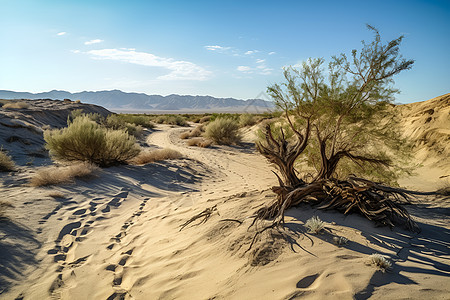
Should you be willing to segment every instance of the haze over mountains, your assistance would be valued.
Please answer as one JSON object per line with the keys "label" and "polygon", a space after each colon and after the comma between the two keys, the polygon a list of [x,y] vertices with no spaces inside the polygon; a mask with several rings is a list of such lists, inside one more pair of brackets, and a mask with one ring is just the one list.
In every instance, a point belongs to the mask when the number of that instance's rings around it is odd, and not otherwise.
{"label": "haze over mountains", "polygon": [[149,95],[142,93],[129,93],[118,90],[89,92],[85,91],[76,93],[72,93],[65,91],[54,90],[47,92],[37,93],[6,91],[8,90],[0,90],[0,99],[63,99],[80,100],[83,102],[99,105],[112,110],[137,111],[141,110],[146,111],[197,111],[206,112],[210,111],[225,112],[261,112],[269,110],[274,107],[273,102],[259,99],[240,100],[232,98],[217,98],[210,96],[170,95],[166,96],[156,95]]}

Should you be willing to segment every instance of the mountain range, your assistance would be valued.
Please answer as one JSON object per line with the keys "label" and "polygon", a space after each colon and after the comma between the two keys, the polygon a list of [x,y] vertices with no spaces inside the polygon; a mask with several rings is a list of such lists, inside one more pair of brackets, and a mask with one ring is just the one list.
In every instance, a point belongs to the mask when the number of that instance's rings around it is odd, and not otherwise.
{"label": "mountain range", "polygon": [[18,92],[4,90],[0,90],[0,99],[57,99],[61,100],[65,99],[78,100],[85,102],[102,106],[111,110],[120,111],[184,111],[188,112],[192,111],[205,112],[215,111],[220,112],[263,112],[274,108],[273,102],[259,99],[240,100],[232,98],[217,98],[210,96],[202,96],[180,95],[173,94],[168,96],[154,95],[149,95],[142,93],[129,93],[118,90],[102,91],[85,91],[76,93],[72,93],[65,91],[55,90],[40,93]]}

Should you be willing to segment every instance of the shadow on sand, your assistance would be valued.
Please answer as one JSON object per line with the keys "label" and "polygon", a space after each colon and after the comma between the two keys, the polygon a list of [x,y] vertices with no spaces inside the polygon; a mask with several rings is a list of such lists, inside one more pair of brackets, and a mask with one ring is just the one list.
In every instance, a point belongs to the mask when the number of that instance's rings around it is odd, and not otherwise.
{"label": "shadow on sand", "polygon": [[0,295],[8,291],[15,280],[20,280],[24,272],[28,266],[38,264],[35,256],[38,250],[41,246],[40,242],[36,239],[32,230],[5,217],[0,217]]}
{"label": "shadow on sand", "polygon": [[[371,243],[379,247],[377,250],[354,241],[349,241],[345,248],[367,256],[376,252],[390,257],[394,262],[392,269],[385,273],[378,271],[374,273],[367,287],[353,295],[355,299],[367,299],[371,297],[376,288],[392,283],[403,285],[419,284],[411,279],[408,274],[420,274],[450,277],[450,230],[440,226],[417,222],[421,230],[421,233],[414,233],[398,228],[391,229],[384,227],[377,227],[370,221],[356,214],[345,216],[337,212],[317,210],[306,205],[289,211],[285,215],[304,221],[315,215],[319,216],[322,220],[329,223],[334,222],[338,225],[360,230],[362,235]],[[306,235],[307,229],[302,225],[296,222],[287,222],[286,227],[296,235]],[[329,243],[333,243],[333,237],[339,235],[328,228],[323,234],[315,235],[319,239]],[[424,212],[424,214],[432,213],[434,217],[442,219],[449,218],[444,214],[446,211],[441,209],[430,212]],[[413,262],[415,266],[407,266],[400,264],[406,261]],[[421,207],[414,208],[415,213],[419,213]],[[295,246],[291,242],[291,247]]]}

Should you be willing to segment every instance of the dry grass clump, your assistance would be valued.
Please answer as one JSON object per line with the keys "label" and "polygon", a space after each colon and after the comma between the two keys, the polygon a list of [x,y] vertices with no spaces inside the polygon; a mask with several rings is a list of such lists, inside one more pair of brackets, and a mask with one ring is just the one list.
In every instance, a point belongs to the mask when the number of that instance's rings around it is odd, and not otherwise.
{"label": "dry grass clump", "polygon": [[199,147],[206,148],[210,147],[212,143],[212,141],[207,139],[201,138],[194,138],[187,141],[187,143],[188,146],[195,146]]}
{"label": "dry grass clump", "polygon": [[375,253],[369,256],[369,264],[374,265],[384,272],[392,267],[392,264],[386,256],[376,253]]}
{"label": "dry grass clump", "polygon": [[25,102],[20,101],[18,102],[9,102],[3,105],[2,107],[6,109],[6,108],[15,109],[26,109],[30,107],[30,105],[29,104]]}
{"label": "dry grass clump", "polygon": [[334,237],[333,238],[333,242],[337,245],[339,246],[344,245],[348,243],[348,238],[341,236],[336,236]]}
{"label": "dry grass clump", "polygon": [[324,228],[325,226],[325,222],[322,221],[318,216],[314,216],[306,221],[305,225],[308,229],[310,233],[317,234],[321,232]]}
{"label": "dry grass clump", "polygon": [[123,164],[140,153],[140,149],[136,142],[135,138],[123,130],[112,130],[101,126],[92,120],[87,116],[81,116],[76,118],[66,128],[54,130],[48,130],[44,132],[44,138],[47,143],[46,147],[50,152],[51,155],[57,159],[69,161],[84,161],[96,164],[102,167],[106,167],[119,164]]}
{"label": "dry grass clump", "polygon": [[51,167],[43,169],[37,172],[30,180],[30,185],[35,187],[40,186],[45,186],[58,184],[69,183],[73,182],[75,178],[86,178],[94,176],[99,170],[99,167],[89,163],[83,162],[72,165],[64,167]]}
{"label": "dry grass clump", "polygon": [[233,144],[238,144],[241,140],[241,136],[239,130],[239,126],[237,121],[231,118],[218,118],[212,122],[207,125],[205,131],[205,136],[213,141],[218,144],[228,145]]}
{"label": "dry grass clump", "polygon": [[205,116],[201,118],[200,117],[199,123],[206,123],[210,121],[211,120],[211,116]]}
{"label": "dry grass clump", "polygon": [[52,191],[54,192],[51,192],[46,196],[51,197],[56,199],[60,198],[58,199],[63,199],[67,197],[62,193],[57,191]]}
{"label": "dry grass clump", "polygon": [[130,161],[134,164],[141,165],[157,161],[167,160],[174,159],[178,159],[182,157],[181,153],[175,150],[166,148],[167,149],[161,149],[150,151],[143,151],[137,156]]}
{"label": "dry grass clump", "polygon": [[7,172],[12,171],[15,169],[15,165],[13,161],[10,156],[3,152],[1,148],[0,149],[0,172]]}
{"label": "dry grass clump", "polygon": [[204,131],[203,125],[199,125],[194,129],[190,131],[186,132],[183,132],[180,136],[181,139],[186,139],[190,138],[197,137],[201,136]]}

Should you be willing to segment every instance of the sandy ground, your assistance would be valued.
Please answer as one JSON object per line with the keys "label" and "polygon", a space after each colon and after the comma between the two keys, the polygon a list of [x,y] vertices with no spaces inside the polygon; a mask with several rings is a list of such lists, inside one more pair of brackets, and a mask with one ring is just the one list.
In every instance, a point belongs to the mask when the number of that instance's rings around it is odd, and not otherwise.
{"label": "sandy ground", "polygon": [[[147,139],[148,147],[170,148],[180,151],[186,158],[141,166],[124,166],[105,169],[94,179],[77,181],[73,184],[41,188],[28,187],[26,183],[36,168],[22,166],[22,172],[0,174],[0,191],[2,198],[14,204],[14,208],[7,211],[8,219],[0,220],[0,299],[449,299],[450,257],[450,197],[424,197],[414,200],[415,204],[407,207],[421,228],[421,233],[412,233],[399,229],[377,228],[369,221],[357,215],[345,216],[336,212],[322,211],[305,206],[289,210],[286,218],[288,239],[283,239],[276,233],[267,233],[247,252],[256,228],[249,228],[252,219],[244,219],[275,198],[269,187],[277,184],[272,168],[251,146],[251,132],[246,132],[247,142],[238,147],[218,146],[206,149],[186,146],[178,134],[187,129],[159,126]],[[393,263],[392,269],[385,273],[368,264],[368,257],[374,253],[385,254]],[[325,231],[320,235],[307,234],[304,224],[311,216],[318,216],[327,223]],[[210,218],[201,223],[201,218],[182,228],[183,224],[202,211],[210,212]],[[432,175],[422,173],[405,181],[414,186]],[[343,236],[349,239],[348,245],[338,246],[332,242],[334,236]],[[445,171],[435,166],[440,173],[429,171],[438,179]],[[225,220],[230,218],[244,220],[242,224]]]}

